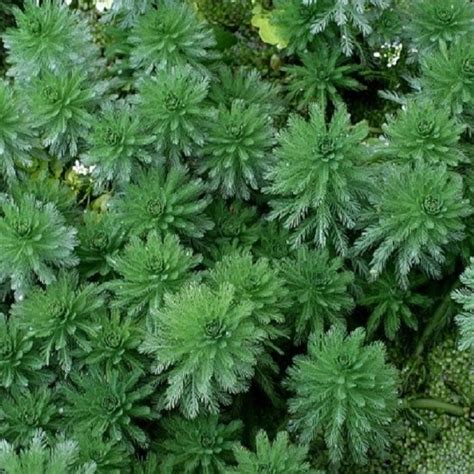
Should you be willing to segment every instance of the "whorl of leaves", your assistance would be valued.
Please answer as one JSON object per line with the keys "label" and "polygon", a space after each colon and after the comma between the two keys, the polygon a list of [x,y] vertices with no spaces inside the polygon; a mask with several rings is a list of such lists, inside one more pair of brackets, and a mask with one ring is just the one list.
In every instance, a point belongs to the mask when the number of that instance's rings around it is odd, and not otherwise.
{"label": "whorl of leaves", "polygon": [[281,89],[279,85],[263,79],[258,71],[254,69],[249,70],[242,67],[234,70],[229,67],[221,67],[217,74],[216,80],[211,83],[209,94],[209,98],[215,106],[224,105],[229,108],[235,100],[240,100],[248,106],[252,105],[257,107],[261,110],[262,115],[274,117],[282,113],[283,109],[283,105],[279,95]]}
{"label": "whorl of leaves", "polygon": [[205,145],[203,149],[203,157],[200,162],[199,171],[207,174],[207,180],[211,189],[220,191],[224,197],[235,197],[249,200],[252,190],[258,190],[262,183],[264,173],[268,168],[271,161],[271,151],[274,144],[273,130],[269,118],[265,116],[257,105],[247,105],[241,100],[235,100],[229,108],[221,107],[209,123]]}
{"label": "whorl of leaves", "polygon": [[35,136],[35,132],[31,118],[20,102],[18,93],[3,81],[0,81],[0,174],[10,180],[16,178],[19,169],[28,167],[31,163],[31,150],[35,145],[36,140]]}
{"label": "whorl of leaves", "polygon": [[233,395],[243,392],[247,389],[253,375],[258,356],[262,351],[262,342],[266,337],[266,332],[258,327],[252,316],[253,305],[247,300],[240,301],[235,298],[235,291],[231,285],[223,285],[216,290],[194,284],[186,287],[176,295],[168,295],[162,310],[153,315],[150,326],[141,350],[154,358],[154,371],[164,377],[167,385],[164,396],[166,409],[178,408],[188,418],[194,418],[204,412],[218,413],[220,404],[229,404]]}
{"label": "whorl of leaves", "polygon": [[92,114],[103,91],[101,85],[91,85],[88,77],[78,70],[68,70],[67,72],[45,73],[39,77],[32,80],[22,91],[27,97],[28,110],[31,115],[33,124],[39,130],[39,137],[44,147],[49,147],[50,153],[66,159],[77,155],[81,144],[85,138],[92,122]]}
{"label": "whorl of leaves", "polygon": [[402,163],[411,162],[423,162],[429,164],[444,164],[450,166],[455,166],[467,160],[459,144],[460,137],[465,127],[454,118],[452,118],[449,109],[436,107],[433,102],[426,100],[412,100],[395,117],[391,117],[387,124],[382,125],[388,142],[381,146],[381,152],[388,155],[392,160]]}
{"label": "whorl of leaves", "polygon": [[47,386],[32,390],[14,385],[9,393],[2,399],[2,406],[0,410],[0,435],[4,438],[11,440],[19,446],[25,446],[34,437],[36,430],[42,430],[50,435],[56,431],[59,427],[59,413],[55,405],[57,401],[52,391]]}
{"label": "whorl of leaves", "polygon": [[290,238],[293,246],[298,247],[303,241],[310,241],[323,248],[328,244],[333,245],[339,253],[347,253],[348,243],[346,231],[354,227],[360,215],[360,197],[367,191],[367,173],[359,165],[360,160],[368,153],[362,144],[368,133],[367,125],[364,121],[352,126],[349,115],[343,106],[338,107],[330,122],[326,123],[325,115],[321,108],[311,105],[308,120],[296,115],[289,116],[288,128],[281,133],[276,154],[278,160],[266,175],[269,182],[266,192],[272,196],[270,218],[281,220],[286,228],[293,229]]}
{"label": "whorl of leaves", "polygon": [[330,459],[337,464],[347,454],[357,463],[366,462],[369,449],[376,453],[388,446],[390,438],[389,428],[397,412],[397,372],[385,362],[385,352],[383,344],[379,342],[364,346],[365,333],[363,329],[358,329],[347,335],[341,329],[332,329],[324,335],[315,335],[309,339],[308,355],[297,357],[289,370],[288,386],[295,394],[289,401],[290,423],[291,429],[299,432],[302,443],[310,443],[321,433],[329,450]]}
{"label": "whorl of leaves", "polygon": [[31,440],[28,447],[18,451],[15,446],[4,440],[0,441],[0,467],[6,474],[22,474],[26,473],[49,474],[93,474],[97,471],[94,462],[88,462],[84,464],[79,464],[78,460],[79,450],[76,442],[68,440],[64,440],[48,443],[46,434],[38,429]]}
{"label": "whorl of leaves", "polygon": [[153,383],[142,384],[139,380],[140,374],[129,372],[125,374],[113,371],[109,377],[94,368],[87,373],[82,375],[78,372],[71,375],[71,382],[65,385],[63,389],[66,405],[63,410],[72,431],[88,433],[92,436],[105,437],[112,440],[123,441],[131,448],[135,444],[145,448],[148,444],[148,437],[145,431],[137,425],[137,419],[153,419],[157,416],[146,402],[154,390]]}
{"label": "whorl of leaves", "polygon": [[140,17],[129,38],[134,47],[131,59],[132,65],[137,68],[142,68],[148,71],[178,66],[191,65],[205,71],[204,64],[215,57],[213,50],[216,43],[212,31],[198,17],[192,6],[179,0],[159,0],[157,8],[150,8],[146,14]]}
{"label": "whorl of leaves", "polygon": [[94,329],[98,327],[97,320],[104,308],[104,299],[98,286],[94,284],[80,282],[77,272],[63,272],[45,289],[36,286],[23,300],[17,302],[12,308],[12,313],[15,319],[22,328],[37,339],[46,363],[49,364],[52,354],[57,357],[63,369],[67,371],[71,369],[73,354],[75,349],[87,350],[89,348],[88,339]]}
{"label": "whorl of leaves", "polygon": [[310,464],[306,461],[309,449],[305,446],[291,444],[287,431],[278,432],[272,443],[265,431],[259,431],[256,436],[255,441],[255,453],[241,446],[234,448],[234,453],[237,463],[237,467],[228,470],[227,474],[233,473],[238,474],[258,474],[264,472],[268,472],[274,474],[301,474],[313,472],[310,467]]}
{"label": "whorl of leaves", "polygon": [[47,73],[57,74],[76,66],[88,70],[93,66],[98,52],[93,42],[90,28],[86,21],[77,13],[60,0],[44,0],[40,2],[33,0],[25,0],[24,9],[14,8],[13,12],[16,20],[17,26],[8,29],[3,36],[4,43],[8,53],[8,62],[12,65],[9,73],[22,81],[27,81],[40,75]]}
{"label": "whorl of leaves", "polygon": [[333,325],[345,327],[345,317],[354,307],[353,299],[348,289],[354,279],[352,272],[344,270],[342,257],[331,258],[327,250],[310,250],[306,245],[297,250],[295,255],[281,260],[279,266],[282,278],[288,289],[288,297],[291,303],[288,319],[293,329],[295,340],[300,343],[307,340],[310,333],[320,334],[326,329]]}
{"label": "whorl of leaves", "polygon": [[306,107],[312,102],[317,102],[324,111],[328,104],[339,104],[343,102],[340,94],[341,90],[360,90],[364,87],[352,74],[360,69],[356,64],[347,62],[338,49],[332,48],[325,42],[318,42],[315,51],[300,53],[301,64],[289,65],[283,68],[288,75],[288,97],[295,101],[299,109]]}
{"label": "whorl of leaves", "polygon": [[421,83],[428,98],[441,106],[449,108],[456,114],[472,109],[474,102],[474,43],[467,44],[463,42],[452,46],[448,50],[444,47],[441,51],[428,55],[422,62],[422,70]]}
{"label": "whorl of leaves", "polygon": [[367,322],[367,333],[368,337],[372,337],[378,328],[382,326],[386,337],[390,340],[394,340],[398,332],[401,328],[402,324],[414,330],[418,329],[419,313],[429,306],[430,300],[428,297],[418,292],[413,284],[406,288],[400,288],[394,274],[388,270],[378,279],[365,285],[364,284],[362,297],[357,301],[361,305],[367,307],[370,311],[369,318]]}
{"label": "whorl of leaves", "polygon": [[206,275],[205,280],[211,288],[217,289],[223,284],[230,284],[234,289],[237,301],[249,301],[253,306],[253,312],[256,323],[260,324],[264,330],[268,330],[274,323],[280,323],[284,321],[283,311],[288,305],[287,300],[288,296],[284,280],[279,276],[266,258],[254,259],[250,252],[238,252],[224,256]]}
{"label": "whorl of leaves", "polygon": [[200,258],[193,255],[191,251],[181,246],[176,236],[168,234],[161,238],[156,232],[150,232],[144,240],[132,235],[129,242],[121,253],[108,259],[110,264],[119,277],[107,283],[106,287],[115,294],[114,305],[127,309],[130,314],[140,316],[161,307],[166,294],[176,292],[186,283],[196,278],[190,271],[200,263]]}
{"label": "whorl of leaves", "polygon": [[187,169],[178,165],[169,167],[169,171],[160,166],[146,173],[139,173],[134,181],[125,186],[113,202],[111,206],[116,223],[134,235],[142,235],[149,231],[155,231],[161,235],[176,234],[182,239],[191,238],[202,238],[205,232],[213,227],[212,220],[204,213],[210,202],[203,180],[191,177]]}
{"label": "whorl of leaves", "polygon": [[16,291],[17,297],[23,296],[36,278],[44,284],[49,284],[56,279],[55,270],[62,267],[70,267],[75,265],[79,262],[73,254],[73,250],[77,243],[75,229],[66,225],[65,220],[52,203],[40,203],[32,196],[26,193],[16,200],[7,199],[0,202],[1,213],[0,222],[0,281],[7,279],[11,281],[11,288]]}
{"label": "whorl of leaves", "polygon": [[94,275],[106,276],[111,272],[112,268],[107,258],[115,256],[122,249],[125,244],[126,238],[126,232],[123,227],[117,224],[117,219],[109,212],[101,214],[91,211],[83,213],[83,221],[78,230],[78,237],[79,243],[76,252],[80,260],[80,264],[78,268],[79,272],[86,277],[90,277]]}
{"label": "whorl of leaves", "polygon": [[155,138],[146,127],[134,108],[122,102],[107,104],[100,115],[95,116],[86,139],[87,143],[87,149],[82,158],[84,164],[94,167],[93,176],[97,181],[95,185],[99,187],[105,183],[114,182],[119,185],[129,182],[131,177],[140,171],[140,165],[149,165],[153,163],[153,149],[151,145],[155,142]]}
{"label": "whorl of leaves", "polygon": [[190,420],[175,416],[163,419],[162,426],[166,436],[160,446],[164,459],[162,466],[163,472],[198,472],[208,474],[224,473],[226,468],[233,462],[233,449],[237,446],[243,426],[240,421],[235,420],[227,424],[220,421],[218,415],[203,416]]}
{"label": "whorl of leaves", "polygon": [[39,354],[33,340],[26,331],[20,329],[16,323],[0,314],[0,386],[4,388],[17,387],[26,387],[42,379],[41,369],[45,364],[44,358]]}
{"label": "whorl of leaves", "polygon": [[457,43],[474,39],[474,5],[468,0],[416,0],[406,5],[409,32],[414,44],[424,53],[431,50],[440,48],[453,43]]}
{"label": "whorl of leaves", "polygon": [[139,85],[139,104],[138,109],[142,116],[150,125],[151,131],[155,136],[162,152],[175,158],[182,154],[188,156],[199,147],[203,145],[205,136],[202,129],[202,123],[211,117],[210,111],[206,111],[205,100],[208,94],[209,80],[190,66],[186,65],[158,71],[156,75],[145,78]]}
{"label": "whorl of leaves", "polygon": [[371,250],[370,272],[373,278],[379,277],[390,262],[394,263],[397,280],[402,287],[408,287],[408,276],[414,267],[419,267],[430,277],[439,279],[449,246],[455,244],[464,238],[465,218],[472,213],[468,200],[464,199],[462,178],[458,173],[447,171],[444,166],[433,166],[421,165],[414,168],[410,166],[393,166],[388,171],[387,176],[381,177],[377,191],[371,197],[373,209],[368,218],[368,223],[354,247],[355,252],[360,254]]}

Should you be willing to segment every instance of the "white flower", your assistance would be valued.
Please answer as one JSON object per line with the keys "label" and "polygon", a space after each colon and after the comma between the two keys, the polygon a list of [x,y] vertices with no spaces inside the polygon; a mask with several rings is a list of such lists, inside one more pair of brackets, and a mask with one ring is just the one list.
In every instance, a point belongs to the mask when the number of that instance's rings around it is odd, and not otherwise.
{"label": "white flower", "polygon": [[90,165],[92,166],[88,167],[83,164],[78,160],[76,160],[72,168],[73,170],[76,174],[85,176],[91,174],[94,170],[97,167],[94,165]]}
{"label": "white flower", "polygon": [[401,54],[403,47],[402,43],[397,40],[393,42],[386,42],[381,45],[380,50],[373,53],[374,57],[379,59],[382,58],[386,60],[387,68],[391,68],[397,65],[398,61],[400,60]]}
{"label": "white flower", "polygon": [[95,6],[96,6],[97,11],[99,11],[101,13],[105,11],[106,10],[110,9],[113,3],[113,0],[96,0]]}

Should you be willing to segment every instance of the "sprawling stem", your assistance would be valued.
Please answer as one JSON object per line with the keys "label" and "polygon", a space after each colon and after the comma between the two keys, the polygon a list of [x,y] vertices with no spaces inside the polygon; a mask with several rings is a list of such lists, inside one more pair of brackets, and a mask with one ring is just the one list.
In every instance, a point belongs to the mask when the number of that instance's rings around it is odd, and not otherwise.
{"label": "sprawling stem", "polygon": [[430,398],[418,398],[420,399],[405,400],[404,404],[406,408],[417,409],[422,409],[426,410],[439,411],[448,414],[456,416],[465,416],[467,409],[458,405]]}
{"label": "sprawling stem", "polygon": [[446,293],[441,303],[426,326],[419,340],[415,350],[415,357],[420,356],[423,352],[428,341],[433,335],[434,332],[444,327],[452,315],[452,302],[451,295],[453,291],[460,286],[459,280],[456,280],[451,287]]}

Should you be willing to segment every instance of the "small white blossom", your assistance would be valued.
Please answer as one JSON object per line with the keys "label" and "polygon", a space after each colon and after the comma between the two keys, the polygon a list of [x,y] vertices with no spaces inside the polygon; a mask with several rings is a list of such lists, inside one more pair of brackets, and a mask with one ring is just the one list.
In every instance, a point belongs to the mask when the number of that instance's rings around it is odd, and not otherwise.
{"label": "small white blossom", "polygon": [[85,176],[91,174],[94,170],[96,168],[95,164],[88,167],[86,166],[78,160],[76,160],[72,168],[73,170],[76,174]]}
{"label": "small white blossom", "polygon": [[386,42],[381,45],[380,50],[373,53],[373,57],[386,60],[386,64],[388,68],[391,68],[397,65],[397,64],[400,59],[403,46],[398,40],[393,42]]}
{"label": "small white blossom", "polygon": [[110,9],[113,3],[113,0],[96,0],[95,7],[96,5],[96,10],[102,13],[106,10]]}

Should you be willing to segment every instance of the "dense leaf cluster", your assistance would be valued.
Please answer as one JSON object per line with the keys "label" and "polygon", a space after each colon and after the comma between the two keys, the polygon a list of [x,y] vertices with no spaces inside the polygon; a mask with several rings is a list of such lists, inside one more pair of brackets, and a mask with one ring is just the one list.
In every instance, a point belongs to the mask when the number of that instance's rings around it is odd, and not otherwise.
{"label": "dense leaf cluster", "polygon": [[473,207],[474,47],[474,10],[469,0],[39,0],[6,0],[0,6],[0,470],[8,474],[232,474],[259,474],[390,472],[470,472],[468,441],[474,395],[466,374],[474,349],[474,211]]}

